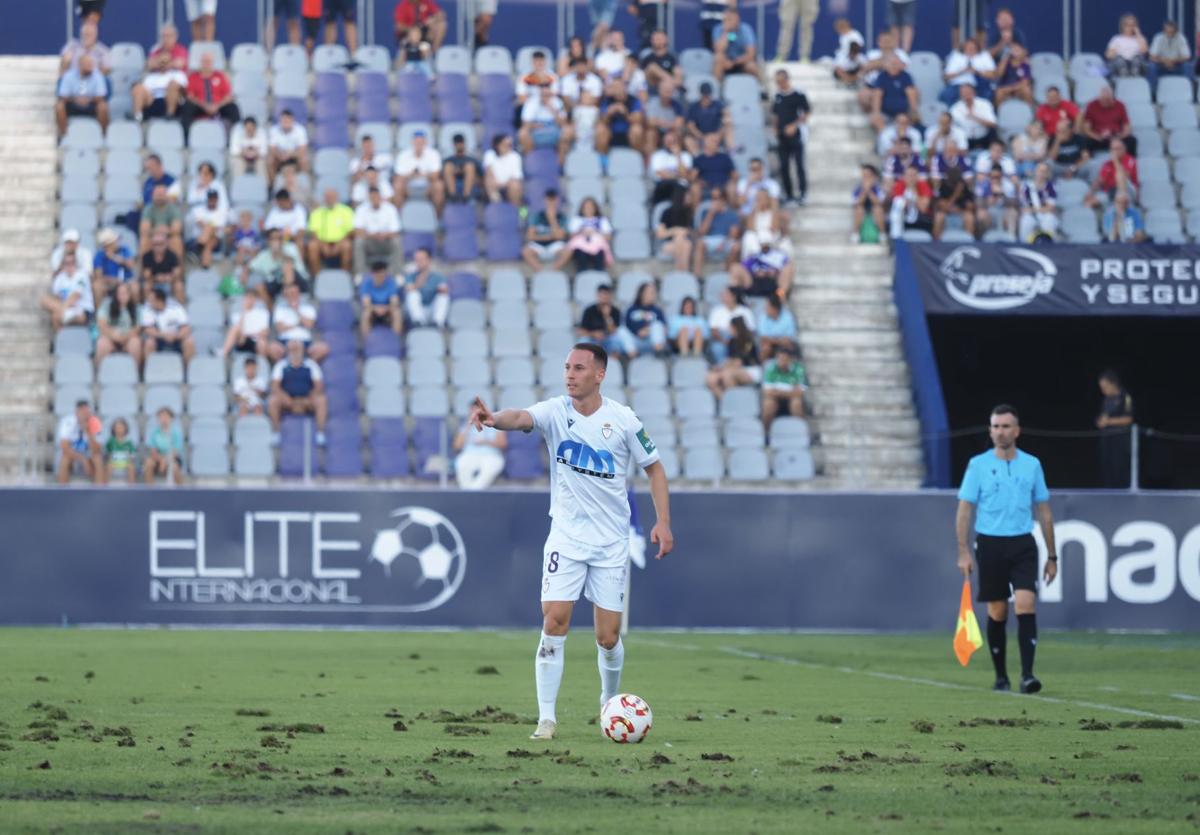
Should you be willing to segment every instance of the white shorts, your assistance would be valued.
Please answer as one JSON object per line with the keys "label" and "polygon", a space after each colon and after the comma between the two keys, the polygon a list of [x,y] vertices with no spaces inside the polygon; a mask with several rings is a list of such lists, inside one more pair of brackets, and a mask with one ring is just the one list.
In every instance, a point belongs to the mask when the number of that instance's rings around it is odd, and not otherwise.
{"label": "white shorts", "polygon": [[186,12],[187,19],[191,22],[196,20],[203,15],[210,15],[215,16],[217,9],[217,0],[185,0]]}
{"label": "white shorts", "polygon": [[541,601],[578,601],[581,590],[585,597],[599,607],[610,611],[619,612],[624,611],[626,574],[629,555],[629,544],[627,540],[603,547],[585,545],[552,533],[544,546]]}
{"label": "white shorts", "polygon": [[551,261],[564,248],[565,243],[561,241],[553,241],[549,243],[532,242],[526,243],[542,261]]}

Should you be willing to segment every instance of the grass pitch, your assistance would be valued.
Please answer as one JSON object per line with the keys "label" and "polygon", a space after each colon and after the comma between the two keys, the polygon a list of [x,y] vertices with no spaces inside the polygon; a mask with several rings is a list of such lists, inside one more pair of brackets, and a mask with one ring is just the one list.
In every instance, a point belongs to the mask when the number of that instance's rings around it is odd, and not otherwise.
{"label": "grass pitch", "polygon": [[634,634],[628,640],[624,688],[649,700],[655,726],[644,744],[620,747],[601,738],[592,720],[598,691],[594,643],[583,629],[568,639],[559,738],[549,745],[532,742],[534,633],[229,632],[25,630],[0,630],[0,832],[535,832],[657,833],[876,832],[1197,832],[1200,824],[1200,637],[1045,634],[1038,652],[1045,698],[990,693],[991,667],[983,653],[964,671],[951,658],[951,636],[865,636]]}

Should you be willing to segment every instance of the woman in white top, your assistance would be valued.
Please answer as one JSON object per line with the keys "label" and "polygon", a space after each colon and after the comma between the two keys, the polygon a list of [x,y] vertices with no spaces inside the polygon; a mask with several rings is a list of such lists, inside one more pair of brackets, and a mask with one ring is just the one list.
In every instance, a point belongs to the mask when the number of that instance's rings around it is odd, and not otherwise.
{"label": "woman in white top", "polygon": [[793,253],[793,247],[787,236],[786,222],[783,212],[776,209],[770,195],[766,189],[759,189],[755,195],[754,201],[745,223],[746,230],[743,235],[740,256],[744,258],[759,253],[767,243],[791,257]]}
{"label": "woman in white top", "polygon": [[199,166],[196,174],[192,179],[186,194],[186,203],[189,208],[206,205],[208,192],[212,190],[218,192],[218,209],[227,212],[229,207],[227,192],[223,182],[217,178],[215,168],[210,162],[202,162]]}
{"label": "woman in white top", "polygon": [[1012,141],[1012,150],[1014,159],[1017,165],[1017,172],[1020,177],[1025,178],[1032,176],[1039,163],[1045,160],[1049,145],[1049,138],[1041,121],[1034,118],[1027,127],[1025,132],[1016,136]]}
{"label": "woman in white top", "polygon": [[235,177],[248,173],[265,176],[265,162],[268,151],[267,136],[265,131],[260,129],[255,118],[249,115],[242,123],[233,126],[230,137],[229,153],[231,174]]}
{"label": "woman in white top", "polygon": [[485,153],[482,161],[485,173],[485,187],[490,201],[497,202],[504,200],[519,206],[523,198],[523,169],[521,157],[514,149],[512,137],[506,134],[494,137],[491,150]]}
{"label": "woman in white top", "polygon": [[1110,75],[1115,77],[1126,76],[1145,76],[1147,72],[1147,58],[1149,51],[1148,42],[1141,32],[1135,14],[1125,14],[1120,20],[1118,33],[1111,38],[1105,52]]}

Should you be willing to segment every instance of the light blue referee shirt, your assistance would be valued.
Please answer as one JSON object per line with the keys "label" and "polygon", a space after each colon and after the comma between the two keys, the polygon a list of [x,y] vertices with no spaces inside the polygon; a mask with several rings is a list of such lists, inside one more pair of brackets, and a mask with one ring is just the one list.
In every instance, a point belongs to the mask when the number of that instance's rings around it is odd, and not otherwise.
{"label": "light blue referee shirt", "polygon": [[1047,502],[1050,497],[1040,460],[1018,449],[1013,461],[1006,461],[998,457],[993,449],[970,458],[958,495],[959,500],[970,502],[976,506],[975,532],[979,534],[994,536],[1017,536],[1031,533],[1034,525],[1033,504]]}

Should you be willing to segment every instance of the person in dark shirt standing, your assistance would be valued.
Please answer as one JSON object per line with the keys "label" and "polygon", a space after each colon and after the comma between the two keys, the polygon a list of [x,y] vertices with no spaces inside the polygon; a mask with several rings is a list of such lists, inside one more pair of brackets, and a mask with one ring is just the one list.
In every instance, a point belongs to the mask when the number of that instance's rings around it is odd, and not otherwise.
{"label": "person in dark shirt standing", "polygon": [[1095,424],[1102,434],[1099,439],[1102,477],[1102,486],[1115,489],[1122,489],[1130,487],[1131,442],[1130,427],[1133,423],[1133,403],[1131,397],[1122,385],[1118,374],[1112,370],[1105,370],[1099,375],[1098,384],[1103,397],[1100,412]]}
{"label": "person in dark shirt standing", "polygon": [[[806,195],[807,183],[804,156],[805,123],[811,111],[807,96],[791,87],[789,72],[781,68],[775,74],[777,89],[773,100],[772,111],[778,138],[778,151],[783,191],[788,202],[803,203]],[[796,170],[796,184],[794,190],[791,170],[794,163]]]}

